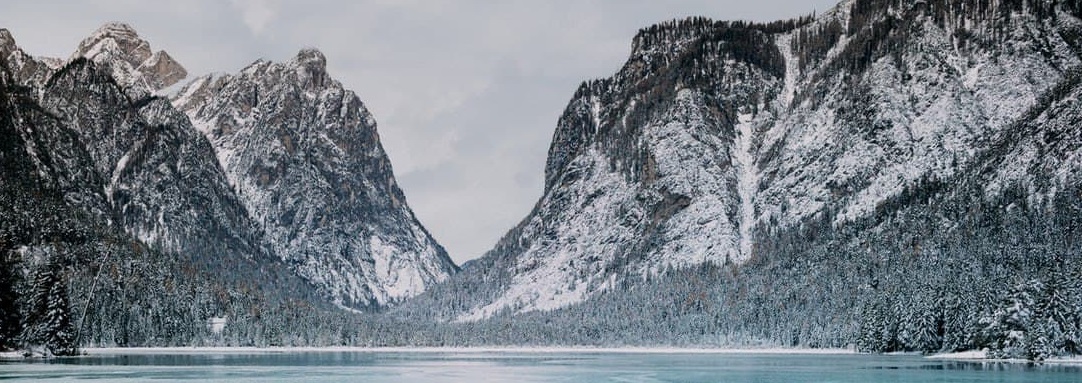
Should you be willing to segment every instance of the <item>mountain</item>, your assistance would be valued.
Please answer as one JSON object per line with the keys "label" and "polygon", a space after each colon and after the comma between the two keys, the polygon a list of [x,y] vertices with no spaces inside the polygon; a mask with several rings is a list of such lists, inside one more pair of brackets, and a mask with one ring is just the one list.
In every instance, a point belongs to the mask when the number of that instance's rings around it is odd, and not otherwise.
{"label": "mountain", "polygon": [[196,128],[210,140],[230,183],[253,219],[266,234],[267,244],[286,262],[338,305],[354,308],[391,304],[423,292],[426,287],[444,280],[457,269],[444,250],[415,218],[394,178],[389,160],[380,143],[375,120],[357,96],[327,74],[325,55],[315,49],[303,49],[287,64],[259,60],[234,75],[209,75],[195,79],[177,94],[172,103],[189,115]]}
{"label": "mountain", "polygon": [[[167,99],[147,94],[146,83],[119,84],[113,75],[133,68],[95,62],[80,55],[81,47],[72,60],[48,74],[48,80],[35,90],[38,96],[27,102],[51,119],[52,123],[28,124],[22,132],[26,153],[41,177],[65,194],[65,199],[91,213],[117,225],[146,244],[163,251],[187,253],[196,252],[197,243],[233,248],[233,252],[251,256],[259,246],[259,235],[234,196],[214,158],[210,145],[191,125],[185,116],[173,109]],[[126,57],[116,44],[100,43],[94,59]],[[109,42],[113,33],[132,33],[126,38],[137,38],[132,31],[110,23],[94,35]],[[23,67],[46,68],[50,66],[24,55]],[[134,100],[127,91],[137,86],[144,98]],[[139,72],[125,73],[126,78],[146,78]]]}
{"label": "mountain", "polygon": [[[82,41],[69,60],[41,58],[23,52],[10,32],[0,28],[0,132],[5,138],[0,149],[0,289],[23,297],[2,307],[18,307],[18,313],[5,313],[0,347],[10,347],[9,334],[30,346],[41,345],[55,353],[70,353],[80,343],[106,346],[342,344],[361,332],[360,317],[340,307],[361,308],[388,305],[420,292],[457,270],[444,251],[415,219],[397,185],[375,129],[375,121],[355,95],[327,76],[323,54],[307,49],[288,65],[259,61],[240,75],[199,78],[186,88],[181,106],[191,108],[191,118],[161,93],[187,76],[186,70],[165,51],[155,51],[128,25],[110,22]],[[219,127],[247,105],[250,121],[228,120],[238,132],[225,135]]]}
{"label": "mountain", "polygon": [[[262,236],[230,189],[208,141],[194,129],[185,115],[172,107],[168,100],[150,93],[170,81],[144,81],[152,76],[109,61],[127,57],[114,43],[101,43],[94,61],[79,55],[56,67],[58,60],[38,59],[22,52],[5,29],[7,60],[1,60],[4,76],[4,182],[10,189],[4,191],[3,256],[23,272],[22,290],[39,288],[38,273],[60,267],[67,289],[53,290],[71,297],[77,342],[106,345],[142,345],[187,344],[211,337],[203,324],[211,316],[229,316],[241,328],[247,313],[291,301],[313,301],[314,293],[282,263],[263,248]],[[112,41],[113,33],[122,33],[129,42],[138,37],[113,23],[94,33],[104,41]],[[139,82],[117,82],[117,75]],[[31,309],[26,322],[34,323]]]}
{"label": "mountain", "polygon": [[1002,342],[1009,326],[994,327],[1002,299],[1026,280],[1046,286],[1078,264],[1079,146],[1073,106],[1082,54],[1082,6],[1077,1],[847,0],[822,15],[766,24],[689,19],[662,23],[642,30],[634,37],[630,58],[615,76],[582,84],[557,124],[545,169],[545,191],[532,212],[483,257],[463,266],[463,272],[401,311],[406,316],[433,309],[444,321],[510,323],[582,336],[553,336],[573,342],[616,344],[724,344],[739,343],[859,347],[879,351],[955,349]]}

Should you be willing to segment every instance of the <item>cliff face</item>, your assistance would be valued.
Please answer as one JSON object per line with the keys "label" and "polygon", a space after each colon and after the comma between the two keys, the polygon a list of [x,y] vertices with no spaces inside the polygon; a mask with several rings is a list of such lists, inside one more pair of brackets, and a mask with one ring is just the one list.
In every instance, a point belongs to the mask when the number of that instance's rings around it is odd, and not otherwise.
{"label": "cliff face", "polygon": [[391,165],[380,143],[375,120],[355,94],[327,75],[324,54],[307,48],[286,64],[259,60],[235,75],[207,76],[196,79],[177,95],[172,103],[189,115],[198,130],[209,138],[233,188],[266,236],[268,245],[300,275],[311,282],[338,304],[353,308],[389,304],[420,293],[428,286],[443,280],[457,269],[444,251],[415,218],[393,176]]}

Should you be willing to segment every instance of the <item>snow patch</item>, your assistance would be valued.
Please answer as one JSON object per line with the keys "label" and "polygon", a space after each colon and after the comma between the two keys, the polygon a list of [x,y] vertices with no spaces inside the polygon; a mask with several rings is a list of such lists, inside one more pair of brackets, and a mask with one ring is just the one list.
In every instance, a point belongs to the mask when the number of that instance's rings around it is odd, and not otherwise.
{"label": "snow patch", "polygon": [[112,173],[110,182],[106,188],[106,196],[109,203],[113,205],[114,197],[114,193],[122,173],[125,169],[130,159],[130,152],[123,155],[118,161]]}
{"label": "snow patch", "polygon": [[[743,261],[750,258],[753,246],[752,232],[756,224],[755,198],[758,191],[761,177],[756,163],[753,143],[754,127],[752,122],[755,115],[748,113],[741,113],[738,117],[736,144],[733,153],[735,168],[738,173],[738,192],[740,200],[740,220],[739,224],[740,244],[740,251],[739,258],[733,261]],[[786,82],[790,81],[787,77]]]}
{"label": "snow patch", "polygon": [[987,350],[970,350],[972,351],[967,351],[948,353],[937,354],[924,357],[927,359],[942,360],[983,360],[987,359]]}
{"label": "snow patch", "polygon": [[776,44],[783,57],[786,67],[783,90],[779,98],[782,108],[790,108],[795,95],[797,84],[797,75],[800,73],[799,62],[792,52],[792,33],[779,36],[776,39]]}
{"label": "snow patch", "polygon": [[212,317],[207,320],[207,325],[209,330],[214,334],[221,334],[228,323],[228,317]]}

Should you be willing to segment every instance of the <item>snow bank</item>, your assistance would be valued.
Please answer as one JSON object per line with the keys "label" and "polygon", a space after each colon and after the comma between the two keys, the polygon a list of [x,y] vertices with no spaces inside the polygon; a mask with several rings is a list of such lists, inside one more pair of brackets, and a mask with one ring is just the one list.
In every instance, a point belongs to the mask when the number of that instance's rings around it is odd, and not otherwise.
{"label": "snow bank", "polygon": [[[981,361],[994,362],[1017,363],[1034,363],[1034,361],[1022,359],[988,359],[986,350],[972,350],[970,351],[937,354],[925,357],[926,359],[960,361]],[[1050,358],[1039,363],[1048,364],[1073,364],[1082,365],[1082,356],[1071,356],[1069,357],[1060,357]]]}
{"label": "snow bank", "polygon": [[987,352],[984,350],[971,350],[973,351],[968,351],[948,353],[944,353],[927,356],[926,359],[945,360],[983,360],[987,359]]}

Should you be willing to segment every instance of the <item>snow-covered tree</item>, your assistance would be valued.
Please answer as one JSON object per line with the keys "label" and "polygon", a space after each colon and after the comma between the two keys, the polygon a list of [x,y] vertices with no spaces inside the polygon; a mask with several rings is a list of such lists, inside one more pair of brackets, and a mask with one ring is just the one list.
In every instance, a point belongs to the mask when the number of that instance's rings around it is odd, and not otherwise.
{"label": "snow-covered tree", "polygon": [[35,274],[33,284],[33,295],[30,302],[30,311],[26,317],[30,320],[25,326],[27,330],[26,336],[28,343],[42,346],[52,354],[60,356],[75,355],[77,351],[74,326],[72,324],[70,303],[68,295],[68,285],[63,266],[57,260],[51,260],[46,264],[39,268]]}

